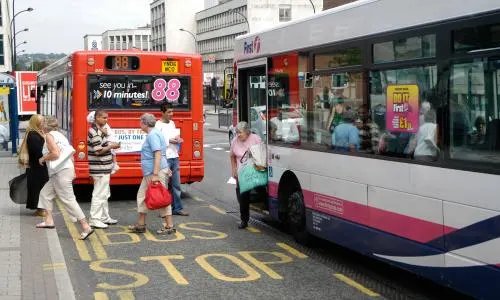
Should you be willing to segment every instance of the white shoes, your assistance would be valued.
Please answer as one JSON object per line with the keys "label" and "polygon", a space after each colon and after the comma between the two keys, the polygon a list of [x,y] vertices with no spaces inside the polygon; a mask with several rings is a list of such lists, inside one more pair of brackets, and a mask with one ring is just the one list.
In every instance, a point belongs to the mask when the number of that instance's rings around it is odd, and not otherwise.
{"label": "white shoes", "polygon": [[113,165],[112,169],[111,174],[115,174],[120,168],[118,164],[117,163],[113,163]]}
{"label": "white shoes", "polygon": [[110,218],[108,219],[102,221],[102,222],[107,225],[116,225],[118,222],[118,220]]}
{"label": "white shoes", "polygon": [[103,229],[109,228],[108,227],[108,225],[103,222],[99,220],[92,219],[91,221],[90,219],[89,225],[94,228]]}

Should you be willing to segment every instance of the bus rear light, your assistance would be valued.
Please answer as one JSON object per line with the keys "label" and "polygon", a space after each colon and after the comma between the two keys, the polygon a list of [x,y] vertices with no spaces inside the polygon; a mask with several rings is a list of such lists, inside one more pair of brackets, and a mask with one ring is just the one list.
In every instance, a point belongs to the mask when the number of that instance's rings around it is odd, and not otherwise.
{"label": "bus rear light", "polygon": [[198,131],[198,123],[196,122],[194,123],[193,124],[193,131]]}
{"label": "bus rear light", "polygon": [[194,159],[195,158],[200,158],[201,156],[201,152],[197,150],[193,152]]}
{"label": "bus rear light", "polygon": [[192,65],[192,63],[190,59],[186,59],[185,62],[185,67],[190,68]]}
{"label": "bus rear light", "polygon": [[77,157],[79,157],[77,158],[81,160],[85,159],[85,155],[86,156],[84,152],[79,152]]}
{"label": "bus rear light", "polygon": [[93,66],[95,63],[95,61],[93,57],[89,57],[87,61],[87,62],[89,66]]}
{"label": "bus rear light", "polygon": [[200,141],[196,140],[193,142],[193,145],[195,149],[199,149],[200,147]]}

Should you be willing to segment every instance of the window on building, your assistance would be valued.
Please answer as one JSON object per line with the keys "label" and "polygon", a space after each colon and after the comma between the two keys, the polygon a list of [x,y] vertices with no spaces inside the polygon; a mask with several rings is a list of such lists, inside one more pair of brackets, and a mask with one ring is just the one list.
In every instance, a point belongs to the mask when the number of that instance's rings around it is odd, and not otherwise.
{"label": "window on building", "polygon": [[280,5],[279,8],[279,21],[282,22],[286,22],[291,20],[291,5]]}

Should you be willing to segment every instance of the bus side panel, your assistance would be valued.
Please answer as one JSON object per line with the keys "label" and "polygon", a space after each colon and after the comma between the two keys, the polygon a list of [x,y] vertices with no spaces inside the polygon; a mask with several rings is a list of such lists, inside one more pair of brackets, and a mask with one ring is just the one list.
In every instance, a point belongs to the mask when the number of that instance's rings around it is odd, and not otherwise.
{"label": "bus side panel", "polygon": [[[316,236],[330,241],[363,254],[368,255],[430,279],[441,284],[449,285],[455,289],[479,298],[492,299],[500,293],[500,268],[490,265],[486,265],[476,262],[467,267],[444,267],[444,252],[433,247],[390,234],[365,226],[357,224],[332,216],[308,209],[306,209],[307,225],[308,230]],[[401,253],[402,257],[410,259],[417,257],[426,257],[430,266],[414,265],[386,258],[385,253]],[[322,229],[315,231],[315,227]]]}
{"label": "bus side panel", "polygon": [[[70,129],[72,132],[72,141],[73,145],[77,151],[75,159],[75,168],[76,178],[75,183],[90,183],[90,177],[88,168],[87,151],[87,136],[89,125],[86,120],[87,112],[87,95],[88,91],[86,74],[74,73],[73,78],[72,116],[72,120],[70,124]],[[78,159],[78,153],[83,152],[85,155],[84,159]]]}
{"label": "bus side panel", "polygon": [[467,260],[479,261],[485,264],[493,264],[500,265],[500,254],[498,250],[500,247],[500,212],[489,210],[444,201],[444,223],[455,230],[450,230],[445,236],[445,243],[446,249],[450,254],[450,259],[447,263],[447,266],[456,266],[457,260],[461,260],[461,265],[468,263]]}
{"label": "bus side panel", "polygon": [[368,225],[374,228],[411,239],[420,242],[426,243],[431,241],[432,246],[440,249],[444,249],[443,204],[441,200],[416,195],[387,189],[378,187],[370,186],[368,189],[368,202],[370,213]]}

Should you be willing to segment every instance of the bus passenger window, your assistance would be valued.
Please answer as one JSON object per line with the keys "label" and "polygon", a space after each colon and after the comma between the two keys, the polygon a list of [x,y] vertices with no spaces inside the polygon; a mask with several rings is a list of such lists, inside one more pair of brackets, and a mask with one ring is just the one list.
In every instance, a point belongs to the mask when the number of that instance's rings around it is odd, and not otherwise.
{"label": "bus passenger window", "polygon": [[[435,114],[441,102],[434,96],[437,82],[437,66],[432,66],[403,69],[394,69],[370,72],[370,101],[371,105],[369,113],[372,146],[371,153],[387,156],[435,161],[438,157],[438,149],[436,116],[426,112],[432,110]],[[432,144],[436,147],[428,148]]]}
{"label": "bus passenger window", "polygon": [[500,164],[500,64],[500,60],[489,60],[485,58],[465,63],[454,64],[451,70],[449,107],[447,107],[450,117],[450,158],[460,160]]}

